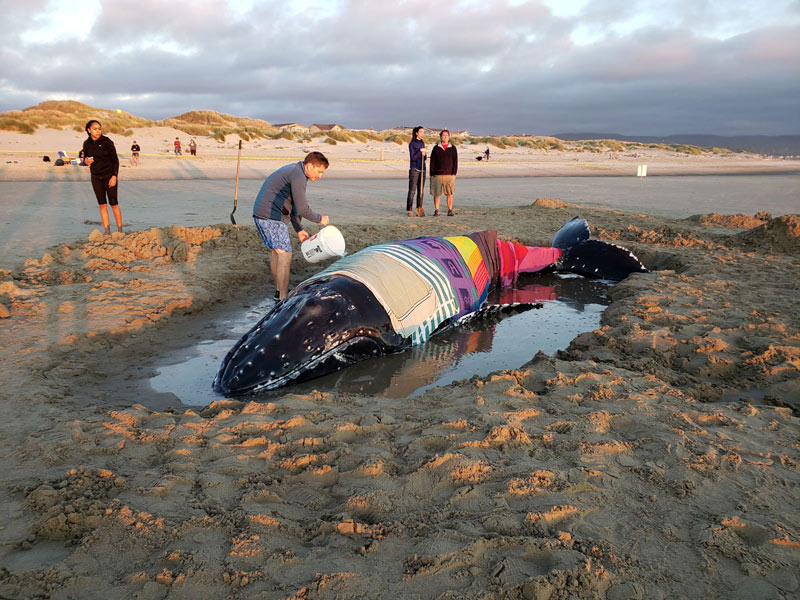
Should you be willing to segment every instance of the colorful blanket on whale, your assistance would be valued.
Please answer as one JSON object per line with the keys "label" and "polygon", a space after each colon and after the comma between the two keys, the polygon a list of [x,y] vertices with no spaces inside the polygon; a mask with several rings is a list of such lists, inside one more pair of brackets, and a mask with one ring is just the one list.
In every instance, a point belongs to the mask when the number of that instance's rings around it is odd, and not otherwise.
{"label": "colorful blanket on whale", "polygon": [[424,343],[442,322],[474,312],[484,303],[494,282],[513,283],[520,267],[525,271],[541,270],[560,257],[560,250],[548,248],[533,248],[497,240],[495,229],[463,236],[441,237],[427,236],[369,247],[339,260],[307,281],[334,275],[342,275],[360,282],[370,290],[386,311],[396,332],[411,339],[412,346]]}

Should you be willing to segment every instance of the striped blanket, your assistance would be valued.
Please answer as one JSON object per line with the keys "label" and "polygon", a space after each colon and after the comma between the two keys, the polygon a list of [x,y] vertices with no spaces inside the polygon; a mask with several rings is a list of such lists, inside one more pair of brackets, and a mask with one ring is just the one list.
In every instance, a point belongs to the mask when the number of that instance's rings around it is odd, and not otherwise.
{"label": "striped blanket", "polygon": [[[476,311],[485,301],[492,283],[499,279],[508,280],[512,271],[521,266],[531,267],[531,257],[525,257],[523,245],[515,254],[515,243],[498,241],[494,229],[465,236],[441,237],[423,237],[397,242],[371,246],[336,262],[307,281],[335,275],[350,277],[366,286],[386,311],[395,331],[401,335],[410,338],[413,346],[423,344],[444,321]],[[537,259],[547,260],[548,256],[536,255]],[[546,267],[536,264],[537,269]]]}

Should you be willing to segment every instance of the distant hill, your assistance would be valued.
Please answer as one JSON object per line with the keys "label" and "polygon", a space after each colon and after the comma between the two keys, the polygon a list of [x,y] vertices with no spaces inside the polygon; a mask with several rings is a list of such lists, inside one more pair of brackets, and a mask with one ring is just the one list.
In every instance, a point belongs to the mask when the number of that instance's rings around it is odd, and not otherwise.
{"label": "distant hill", "polygon": [[86,122],[90,119],[98,119],[102,122],[104,133],[129,135],[134,127],[144,127],[152,125],[152,121],[135,116],[121,110],[102,109],[90,106],[79,101],[45,101],[35,106],[0,114],[0,129],[18,131],[22,133],[31,134],[39,127],[58,129],[68,127],[83,133]]}
{"label": "distant hill", "polygon": [[221,140],[225,140],[225,135],[235,133],[244,139],[273,136],[279,132],[267,121],[223,114],[208,110],[192,111],[160,121],[154,121],[142,118],[123,111],[99,108],[75,101],[46,101],[28,108],[0,113],[0,130],[10,130],[32,135],[38,127],[60,129],[65,127],[82,132],[88,119],[95,118],[102,122],[104,132],[128,136],[133,134],[133,127],[168,126],[194,136],[211,136]]}
{"label": "distant hill", "polygon": [[223,141],[226,135],[235,133],[245,140],[262,137],[271,137],[278,133],[278,129],[265,120],[247,118],[224,114],[209,110],[195,110],[173,117],[168,118],[160,123],[180,130],[190,135],[199,136],[210,136]]}
{"label": "distant hill", "polygon": [[615,133],[580,133],[559,133],[552,136],[567,141],[607,139],[645,143],[682,144],[704,147],[713,147],[726,148],[735,152],[743,151],[775,156],[800,155],[800,135],[772,136],[724,136],[705,134],[686,134],[663,136],[632,136]]}

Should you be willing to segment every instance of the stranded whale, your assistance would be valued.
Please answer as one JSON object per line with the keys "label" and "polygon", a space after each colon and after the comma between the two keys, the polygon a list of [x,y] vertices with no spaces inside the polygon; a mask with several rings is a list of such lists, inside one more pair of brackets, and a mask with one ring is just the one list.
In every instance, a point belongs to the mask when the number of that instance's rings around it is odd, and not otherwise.
{"label": "stranded whale", "polygon": [[427,237],[371,246],[342,259],[298,285],[286,299],[276,304],[227,354],[213,382],[214,390],[227,395],[246,394],[279,387],[331,373],[365,358],[397,352],[423,343],[433,334],[474,315],[485,306],[488,293],[494,286],[512,287],[520,274],[544,271],[570,272],[601,279],[620,280],[632,273],[648,271],[637,257],[625,248],[590,238],[587,221],[574,217],[555,234],[551,247],[531,247],[497,239],[496,231],[490,230],[462,236]]}

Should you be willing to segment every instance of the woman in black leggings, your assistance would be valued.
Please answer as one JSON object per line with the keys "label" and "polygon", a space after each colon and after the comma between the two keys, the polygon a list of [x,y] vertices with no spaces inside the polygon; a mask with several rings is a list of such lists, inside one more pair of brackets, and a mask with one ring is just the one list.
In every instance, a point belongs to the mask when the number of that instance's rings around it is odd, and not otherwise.
{"label": "woman in black leggings", "polygon": [[107,137],[102,134],[102,127],[99,121],[90,119],[85,128],[88,136],[83,145],[86,161],[90,168],[92,185],[99,207],[100,214],[106,235],[110,233],[107,204],[111,206],[119,233],[123,231],[121,213],[117,200],[118,191],[117,178],[119,170],[119,159],[113,142]]}

